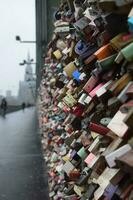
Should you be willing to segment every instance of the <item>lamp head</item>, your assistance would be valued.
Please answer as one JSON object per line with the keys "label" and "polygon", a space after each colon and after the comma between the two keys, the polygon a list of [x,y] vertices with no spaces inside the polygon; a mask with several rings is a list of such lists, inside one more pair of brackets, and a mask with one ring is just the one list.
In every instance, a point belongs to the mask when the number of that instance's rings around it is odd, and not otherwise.
{"label": "lamp head", "polygon": [[19,65],[23,66],[25,64],[23,63],[19,63]]}
{"label": "lamp head", "polygon": [[16,39],[16,41],[21,41],[20,35],[19,37],[17,34]]}

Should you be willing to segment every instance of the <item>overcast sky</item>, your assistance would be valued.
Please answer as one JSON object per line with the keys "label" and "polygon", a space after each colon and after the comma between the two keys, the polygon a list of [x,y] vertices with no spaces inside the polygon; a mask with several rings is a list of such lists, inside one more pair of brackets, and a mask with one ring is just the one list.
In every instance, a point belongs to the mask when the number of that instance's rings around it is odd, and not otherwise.
{"label": "overcast sky", "polygon": [[20,44],[19,42],[15,41],[15,37],[16,35],[20,35],[23,40],[35,40],[35,0],[0,0],[0,94],[4,94],[6,90],[12,90],[15,95],[17,94],[19,81],[24,79],[24,66],[19,66],[20,62],[27,57],[28,48],[29,50],[32,58],[35,58],[35,45],[33,44]]}

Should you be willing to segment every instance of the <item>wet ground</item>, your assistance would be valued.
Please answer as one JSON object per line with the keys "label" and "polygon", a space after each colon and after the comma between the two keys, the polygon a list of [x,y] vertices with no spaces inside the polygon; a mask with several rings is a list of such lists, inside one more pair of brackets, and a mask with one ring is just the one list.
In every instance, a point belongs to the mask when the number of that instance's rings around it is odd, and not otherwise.
{"label": "wet ground", "polygon": [[36,112],[34,108],[30,108],[23,111],[19,111],[12,114],[8,114],[5,118],[0,117],[0,200],[47,200],[48,198],[47,175],[43,173],[46,172],[46,166],[44,166],[43,161],[39,136]]}

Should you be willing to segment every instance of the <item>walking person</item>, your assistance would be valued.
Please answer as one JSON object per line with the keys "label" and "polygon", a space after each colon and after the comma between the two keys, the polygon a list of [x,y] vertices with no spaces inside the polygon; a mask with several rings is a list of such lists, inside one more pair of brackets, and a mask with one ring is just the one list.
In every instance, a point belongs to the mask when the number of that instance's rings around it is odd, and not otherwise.
{"label": "walking person", "polygon": [[24,111],[26,106],[25,101],[24,103],[23,101],[22,106],[23,111]]}
{"label": "walking person", "polygon": [[1,102],[2,115],[5,117],[7,109],[7,105],[8,107],[6,99],[4,97]]}

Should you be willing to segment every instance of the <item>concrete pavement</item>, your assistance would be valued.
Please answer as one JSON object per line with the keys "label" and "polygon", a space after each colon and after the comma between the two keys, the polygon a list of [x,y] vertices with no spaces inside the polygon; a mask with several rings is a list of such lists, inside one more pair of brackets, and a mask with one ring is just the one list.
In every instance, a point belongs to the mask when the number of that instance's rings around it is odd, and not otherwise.
{"label": "concrete pavement", "polygon": [[35,108],[29,108],[24,111],[20,111],[7,115],[5,119],[0,116],[0,200],[48,200],[48,195],[47,176],[44,172],[46,172],[46,166],[44,166],[43,161],[40,142],[39,138],[38,129],[37,118]]}

